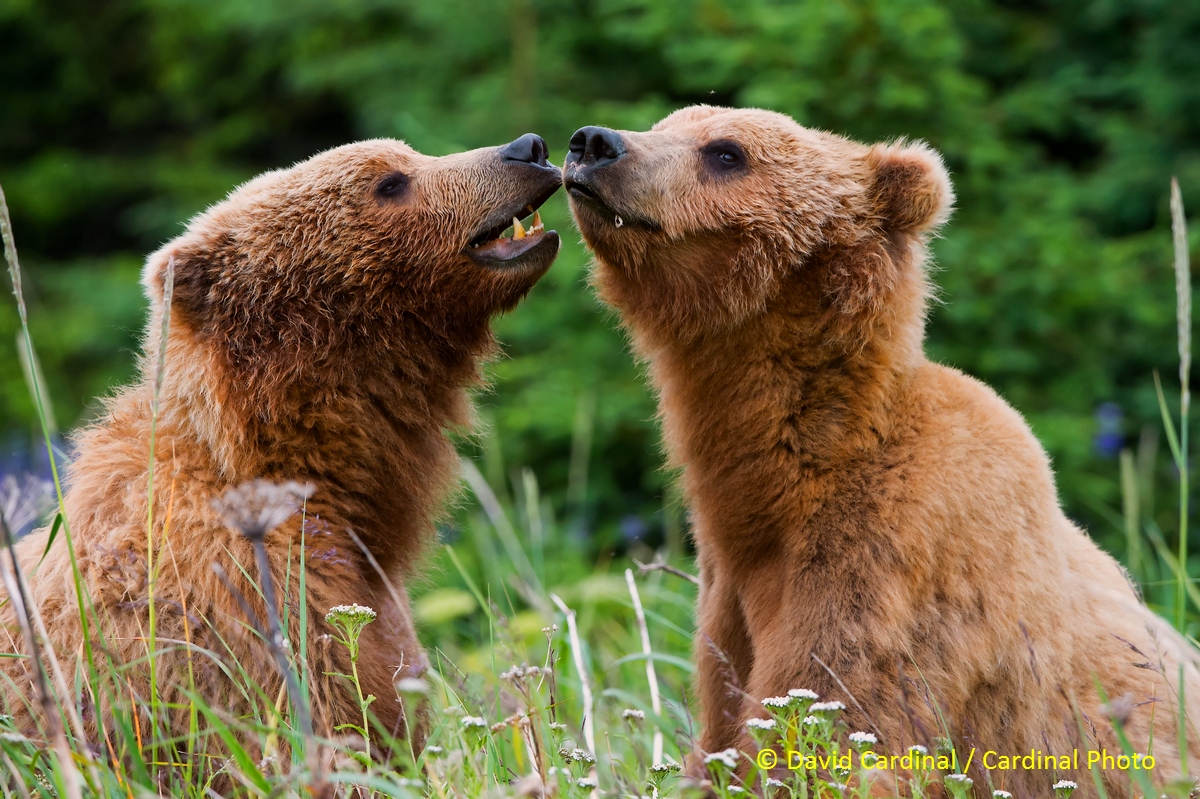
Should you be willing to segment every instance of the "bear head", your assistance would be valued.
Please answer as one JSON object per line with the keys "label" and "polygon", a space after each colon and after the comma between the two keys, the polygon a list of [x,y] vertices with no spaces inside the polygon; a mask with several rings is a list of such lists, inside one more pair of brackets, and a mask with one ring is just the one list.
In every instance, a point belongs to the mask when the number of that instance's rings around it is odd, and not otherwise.
{"label": "bear head", "polygon": [[905,314],[920,327],[926,292],[922,268],[924,240],[948,217],[954,196],[941,158],[925,144],[900,142],[866,146],[832,134],[804,128],[783,114],[759,110],[694,106],[673,113],[645,133],[585,126],[572,136],[563,178],[576,223],[596,257],[594,277],[602,297],[620,310],[641,344],[651,346],[732,330],[761,315],[775,302],[789,303],[793,312],[825,315],[825,335],[852,342],[908,287]]}
{"label": "bear head", "polygon": [[[371,140],[337,147],[295,165],[258,176],[191,221],[186,231],[150,257],[143,278],[154,319],[161,317],[168,266],[172,269],[171,327],[218,351],[244,382],[285,382],[301,373],[339,374],[362,362],[408,362],[415,373],[431,367],[440,359],[480,355],[490,344],[489,317],[514,306],[552,264],[560,245],[557,233],[543,229],[537,216],[526,234],[518,220],[535,212],[561,183],[560,170],[546,162],[546,145],[540,137],[528,134],[507,145],[439,157],[424,156],[398,140]],[[516,225],[512,238],[501,237],[508,226]]]}

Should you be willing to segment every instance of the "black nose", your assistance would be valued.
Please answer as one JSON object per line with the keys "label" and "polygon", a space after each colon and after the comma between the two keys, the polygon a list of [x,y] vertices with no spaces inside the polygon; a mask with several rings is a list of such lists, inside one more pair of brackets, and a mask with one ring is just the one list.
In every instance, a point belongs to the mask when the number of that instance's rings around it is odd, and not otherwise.
{"label": "black nose", "polygon": [[534,164],[540,166],[546,166],[548,149],[543,138],[533,133],[527,133],[500,149],[501,160]]}
{"label": "black nose", "polygon": [[570,159],[591,166],[599,166],[615,161],[625,155],[626,151],[622,138],[617,132],[607,128],[592,126],[587,126],[575,131],[569,143]]}

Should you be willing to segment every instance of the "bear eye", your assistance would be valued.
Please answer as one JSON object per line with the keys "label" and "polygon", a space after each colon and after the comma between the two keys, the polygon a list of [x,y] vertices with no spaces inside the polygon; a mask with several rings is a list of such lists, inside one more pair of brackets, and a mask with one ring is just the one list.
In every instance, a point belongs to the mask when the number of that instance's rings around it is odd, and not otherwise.
{"label": "bear eye", "polygon": [[376,195],[382,198],[394,198],[403,194],[407,187],[409,182],[408,176],[400,172],[393,172],[381,179],[377,184],[375,190]]}
{"label": "bear eye", "polygon": [[733,141],[723,140],[708,144],[701,150],[706,164],[712,171],[719,173],[725,173],[745,168],[746,164],[745,153],[739,145]]}

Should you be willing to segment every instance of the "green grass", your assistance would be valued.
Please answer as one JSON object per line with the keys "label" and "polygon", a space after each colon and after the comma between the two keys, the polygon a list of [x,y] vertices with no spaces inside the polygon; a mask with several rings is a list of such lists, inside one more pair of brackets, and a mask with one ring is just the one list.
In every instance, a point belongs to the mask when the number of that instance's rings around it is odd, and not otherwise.
{"label": "green grass", "polygon": [[[413,587],[414,613],[433,667],[425,679],[396,686],[407,713],[426,716],[428,743],[420,753],[374,729],[371,759],[362,731],[374,727],[369,698],[362,698],[363,721],[331,740],[313,738],[301,721],[315,678],[306,663],[309,641],[294,641],[280,665],[299,681],[288,693],[253,684],[238,664],[191,643],[157,639],[151,598],[145,661],[120,664],[90,647],[75,665],[42,650],[44,690],[28,700],[43,727],[29,738],[0,716],[0,797],[204,797],[216,795],[269,797],[321,795],[469,797],[537,794],[543,784],[560,796],[678,796],[696,792],[677,771],[697,733],[689,691],[695,586],[686,573],[695,568],[672,535],[670,570],[640,570],[631,560],[590,561],[571,528],[542,497],[535,474],[526,469],[508,473],[495,446],[485,437],[480,441],[490,480],[472,461],[464,461],[464,492],[443,545],[430,554],[424,577]],[[785,782],[770,782],[751,753],[717,753],[705,767],[716,795],[728,799],[753,791],[785,799],[865,796],[865,782],[856,779],[868,741],[843,725],[838,709],[815,710],[807,698],[785,698],[770,709],[773,726],[753,731],[761,747],[800,751],[800,765]],[[1149,449],[1121,458],[1124,508],[1106,511],[1126,538],[1126,561],[1156,608],[1175,617],[1182,630],[1200,621],[1200,595],[1186,575],[1186,526],[1181,523],[1174,553],[1147,511],[1156,454]],[[148,697],[136,700],[125,690],[124,673],[154,665],[156,652],[181,646],[195,657],[219,661],[254,709],[249,717],[233,718],[198,695],[191,667],[179,701],[167,702],[155,681]],[[941,746],[913,771],[909,792],[923,798],[937,782],[952,796],[966,795],[959,761]],[[1172,457],[1181,474],[1180,511],[1187,518],[1187,392],[1181,397],[1182,417],[1173,419],[1160,383],[1163,418]],[[37,363],[20,288],[20,272],[4,206],[4,239],[29,363]],[[87,700],[108,707],[99,741],[85,741],[78,710]],[[147,519],[147,550],[154,574],[171,567],[171,556]],[[586,455],[572,455],[573,496],[586,495]],[[75,567],[76,587],[83,625],[99,620]],[[1181,353],[1190,354],[1190,304],[1179,303]],[[49,447],[49,414],[31,368],[34,395]],[[306,553],[302,542],[291,566],[303,591]],[[577,440],[587,449],[589,406],[582,402]],[[60,516],[58,546],[71,547],[70,520]],[[357,647],[355,626],[343,619],[339,641]],[[56,496],[62,513],[61,486],[55,471]],[[674,505],[664,509],[669,520],[678,518]],[[358,684],[356,670],[342,678]],[[256,564],[241,564],[253,576]]]}

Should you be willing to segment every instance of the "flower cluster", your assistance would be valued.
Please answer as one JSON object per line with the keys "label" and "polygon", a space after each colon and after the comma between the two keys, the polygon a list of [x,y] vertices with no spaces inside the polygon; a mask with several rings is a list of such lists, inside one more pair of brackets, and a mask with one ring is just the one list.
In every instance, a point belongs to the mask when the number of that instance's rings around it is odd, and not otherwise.
{"label": "flower cluster", "polygon": [[357,662],[359,651],[359,638],[363,628],[377,618],[377,613],[372,608],[355,604],[346,604],[333,607],[325,614],[325,621],[335,628],[341,635],[341,642],[349,649],[351,660]]}
{"label": "flower cluster", "polygon": [[711,770],[722,766],[731,771],[736,770],[740,756],[740,752],[735,747],[705,755],[704,762]]}
{"label": "flower cluster", "polygon": [[559,755],[568,763],[580,763],[588,766],[595,764],[596,760],[592,754],[581,748],[568,749],[564,747],[559,749]]}
{"label": "flower cluster", "polygon": [[291,481],[280,484],[261,479],[257,479],[228,490],[219,497],[212,500],[211,505],[220,515],[227,526],[237,530],[250,541],[259,541],[299,510],[305,500],[312,496],[313,488],[310,484],[303,484]]}

